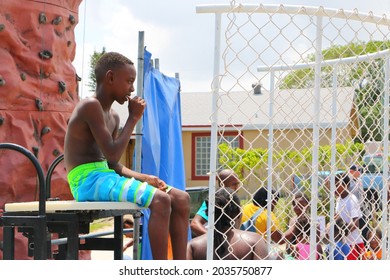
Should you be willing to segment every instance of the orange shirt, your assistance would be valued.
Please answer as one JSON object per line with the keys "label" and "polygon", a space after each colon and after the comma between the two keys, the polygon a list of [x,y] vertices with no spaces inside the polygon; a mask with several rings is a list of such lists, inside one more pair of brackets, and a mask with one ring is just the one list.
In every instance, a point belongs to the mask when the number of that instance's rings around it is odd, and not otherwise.
{"label": "orange shirt", "polygon": [[366,260],[381,260],[382,258],[382,249],[381,249],[376,253],[370,250],[369,250],[365,253],[363,258]]}

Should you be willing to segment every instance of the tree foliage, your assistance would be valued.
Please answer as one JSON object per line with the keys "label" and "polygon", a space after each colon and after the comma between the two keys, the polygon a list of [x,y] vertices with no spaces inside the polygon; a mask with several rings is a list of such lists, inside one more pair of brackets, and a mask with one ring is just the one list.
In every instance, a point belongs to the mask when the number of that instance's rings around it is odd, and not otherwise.
{"label": "tree foliage", "polygon": [[107,48],[103,47],[101,52],[94,50],[93,54],[90,57],[90,66],[89,79],[88,86],[90,90],[90,91],[94,92],[96,89],[96,84],[95,67],[97,62],[100,58],[102,55],[106,53],[106,49]]}
{"label": "tree foliage", "polygon": [[[228,144],[224,143],[218,146],[220,155],[219,160],[220,165],[231,168],[238,174],[252,173],[261,178],[267,175],[263,171],[267,169],[269,156],[268,149],[259,148],[246,150],[239,148],[231,148]],[[283,150],[275,151],[273,155],[273,170],[278,171],[282,171],[288,167],[295,174],[301,174],[305,170],[311,166],[313,152],[312,147],[304,147],[300,150]],[[343,144],[336,144],[335,151],[336,155],[336,169],[344,169],[353,163],[363,164],[363,158],[365,146],[361,143],[355,143],[351,141]],[[319,169],[323,171],[331,169],[332,146],[328,145],[324,145],[319,147],[318,155],[319,165]]]}
{"label": "tree foliage", "polygon": [[[383,119],[383,104],[385,79],[383,58],[368,61],[356,62],[349,64],[338,64],[336,74],[339,87],[352,87],[356,88],[354,101],[359,114],[360,128],[360,135],[354,140],[358,142],[377,141],[382,141],[384,134],[382,129],[383,124],[378,121]],[[359,41],[357,42],[352,42],[346,45],[334,45],[322,51],[322,56],[324,61],[328,60],[351,57],[372,53],[388,49],[390,49],[390,41],[375,41],[363,42]],[[286,75],[279,85],[280,89],[305,88],[309,88],[314,87],[314,81],[315,77],[314,68],[307,68],[292,71]],[[334,67],[328,66],[324,66],[321,70],[321,87],[331,87],[333,82],[333,75]],[[305,62],[315,62],[315,54],[309,54]]]}
{"label": "tree foliage", "polygon": [[[362,42],[352,42],[346,45],[334,45],[322,51],[322,57],[323,61],[342,58],[353,57],[370,53],[374,53],[380,51],[385,50],[390,48],[390,41],[376,41]],[[370,62],[360,62],[353,65],[353,68],[349,65],[339,65],[337,75],[340,86],[353,86],[356,82],[360,82],[369,71],[375,72],[378,71],[378,67]],[[290,72],[281,82],[279,86],[281,89],[302,88],[306,88],[313,87],[314,83],[314,68],[306,68],[293,71]],[[322,87],[330,87],[332,84],[332,74],[333,68],[329,66],[323,66],[321,73]],[[309,54],[304,62],[315,62],[315,54]]]}

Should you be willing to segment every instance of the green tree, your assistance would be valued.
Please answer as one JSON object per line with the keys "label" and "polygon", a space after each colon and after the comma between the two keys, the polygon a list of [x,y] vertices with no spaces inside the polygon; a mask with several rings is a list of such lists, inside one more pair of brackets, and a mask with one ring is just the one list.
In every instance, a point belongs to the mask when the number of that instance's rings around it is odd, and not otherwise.
{"label": "green tree", "polygon": [[90,57],[90,66],[89,79],[88,86],[90,89],[90,91],[94,92],[96,89],[96,82],[95,69],[95,65],[102,55],[106,53],[106,49],[107,48],[103,47],[101,52],[94,50],[93,54]]}
{"label": "green tree", "polygon": [[[369,61],[359,62],[351,64],[339,64],[337,67],[337,79],[339,87],[356,87],[355,93],[354,102],[358,111],[358,115],[360,123],[360,135],[354,141],[364,143],[370,140],[381,141],[383,139],[383,105],[385,77],[383,59],[377,59]],[[356,42],[352,42],[346,45],[334,45],[322,51],[323,60],[327,60],[357,56],[390,49],[390,41],[375,41],[363,42],[360,41]],[[314,68],[306,68],[292,71],[282,80],[279,87],[282,89],[303,88],[310,88],[314,86]],[[321,87],[331,87],[333,82],[333,75],[334,67],[330,66],[324,66],[321,70]],[[305,62],[315,62],[315,54],[309,54]]]}
{"label": "green tree", "polygon": [[[262,180],[266,180],[267,173],[263,172],[267,167],[268,158],[269,154],[267,149],[258,148],[245,150],[240,148],[231,148],[228,144],[224,143],[218,146],[218,150],[220,155],[219,162],[222,166],[231,168],[239,175],[252,173]],[[312,147],[303,147],[299,150],[292,151],[290,150],[280,150],[274,152],[273,169],[283,169],[287,167],[291,168],[294,174],[300,174],[309,167],[310,168],[312,161]],[[364,153],[364,144],[349,142],[336,144],[336,165],[337,169],[345,169],[349,166],[351,162],[363,164],[362,158]],[[319,166],[320,170],[330,170],[331,154],[332,150],[330,145],[323,145],[319,147]]]}
{"label": "green tree", "polygon": [[367,70],[361,79],[359,86],[355,91],[355,99],[354,101],[358,109],[360,125],[360,133],[363,142],[372,141],[382,141],[384,136],[383,125],[384,120],[383,117],[385,85],[384,60],[377,60],[367,66]]}

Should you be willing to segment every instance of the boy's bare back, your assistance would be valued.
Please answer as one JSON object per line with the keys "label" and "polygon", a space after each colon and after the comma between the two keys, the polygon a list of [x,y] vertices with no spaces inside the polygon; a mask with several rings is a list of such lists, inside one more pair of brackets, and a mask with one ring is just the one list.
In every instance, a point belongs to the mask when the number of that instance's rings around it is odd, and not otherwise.
{"label": "boy's bare back", "polygon": [[[259,234],[252,232],[239,230],[237,229],[232,229],[227,236],[229,245],[232,249],[232,253],[224,256],[224,260],[252,260],[267,259],[268,254],[267,247],[263,238]],[[187,259],[204,260],[206,259],[207,243],[207,235],[205,234],[191,240],[188,245],[187,252]]]}
{"label": "boy's bare back", "polygon": [[[105,157],[99,147],[92,133],[88,123],[91,121],[97,121],[103,118],[104,122],[99,122],[95,125],[105,126],[113,138],[117,130],[118,124],[116,120],[119,119],[118,115],[113,111],[104,117],[104,113],[99,102],[96,98],[89,98],[81,101],[75,108],[69,121],[65,140],[66,166],[68,171],[81,164],[92,162],[104,161]],[[102,115],[99,117],[93,117],[98,115]]]}
{"label": "boy's bare back", "polygon": [[[91,162],[98,162],[106,160],[110,165],[114,165],[118,163],[122,154],[126,148],[134,128],[136,124],[141,117],[146,105],[144,100],[137,97],[130,99],[130,95],[134,90],[133,84],[136,78],[136,71],[134,65],[130,64],[126,64],[106,71],[99,79],[95,96],[80,101],[75,108],[70,118],[65,138],[64,149],[64,156],[66,168],[68,172],[78,165]],[[123,105],[128,100],[128,107],[129,115],[120,135],[118,135],[119,123],[119,115],[110,108],[115,101]]]}

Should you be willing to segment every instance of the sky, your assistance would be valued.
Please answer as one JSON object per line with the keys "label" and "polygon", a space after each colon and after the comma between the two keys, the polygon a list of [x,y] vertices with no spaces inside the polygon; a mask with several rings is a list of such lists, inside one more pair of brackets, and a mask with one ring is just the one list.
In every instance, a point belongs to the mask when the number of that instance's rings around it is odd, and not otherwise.
{"label": "sky", "polygon": [[289,0],[284,2],[272,0],[264,2],[250,0],[242,1],[214,0],[83,0],[79,8],[79,22],[75,28],[76,44],[76,56],[73,63],[78,74],[82,79],[82,84],[80,94],[82,98],[89,96],[93,94],[87,86],[90,69],[90,56],[94,51],[101,51],[104,46],[107,51],[114,51],[123,53],[137,64],[139,31],[144,31],[144,44],[147,50],[152,53],[152,58],[159,58],[160,70],[163,74],[174,77],[177,72],[180,78],[182,92],[210,92],[213,75],[214,43],[214,14],[202,14],[196,13],[196,5],[203,5],[239,3],[261,4],[312,6],[322,6],[326,8],[342,9],[350,11],[356,9],[360,12],[366,13],[371,12],[376,15],[384,15],[390,16],[390,1],[386,0],[359,1],[355,0]]}

